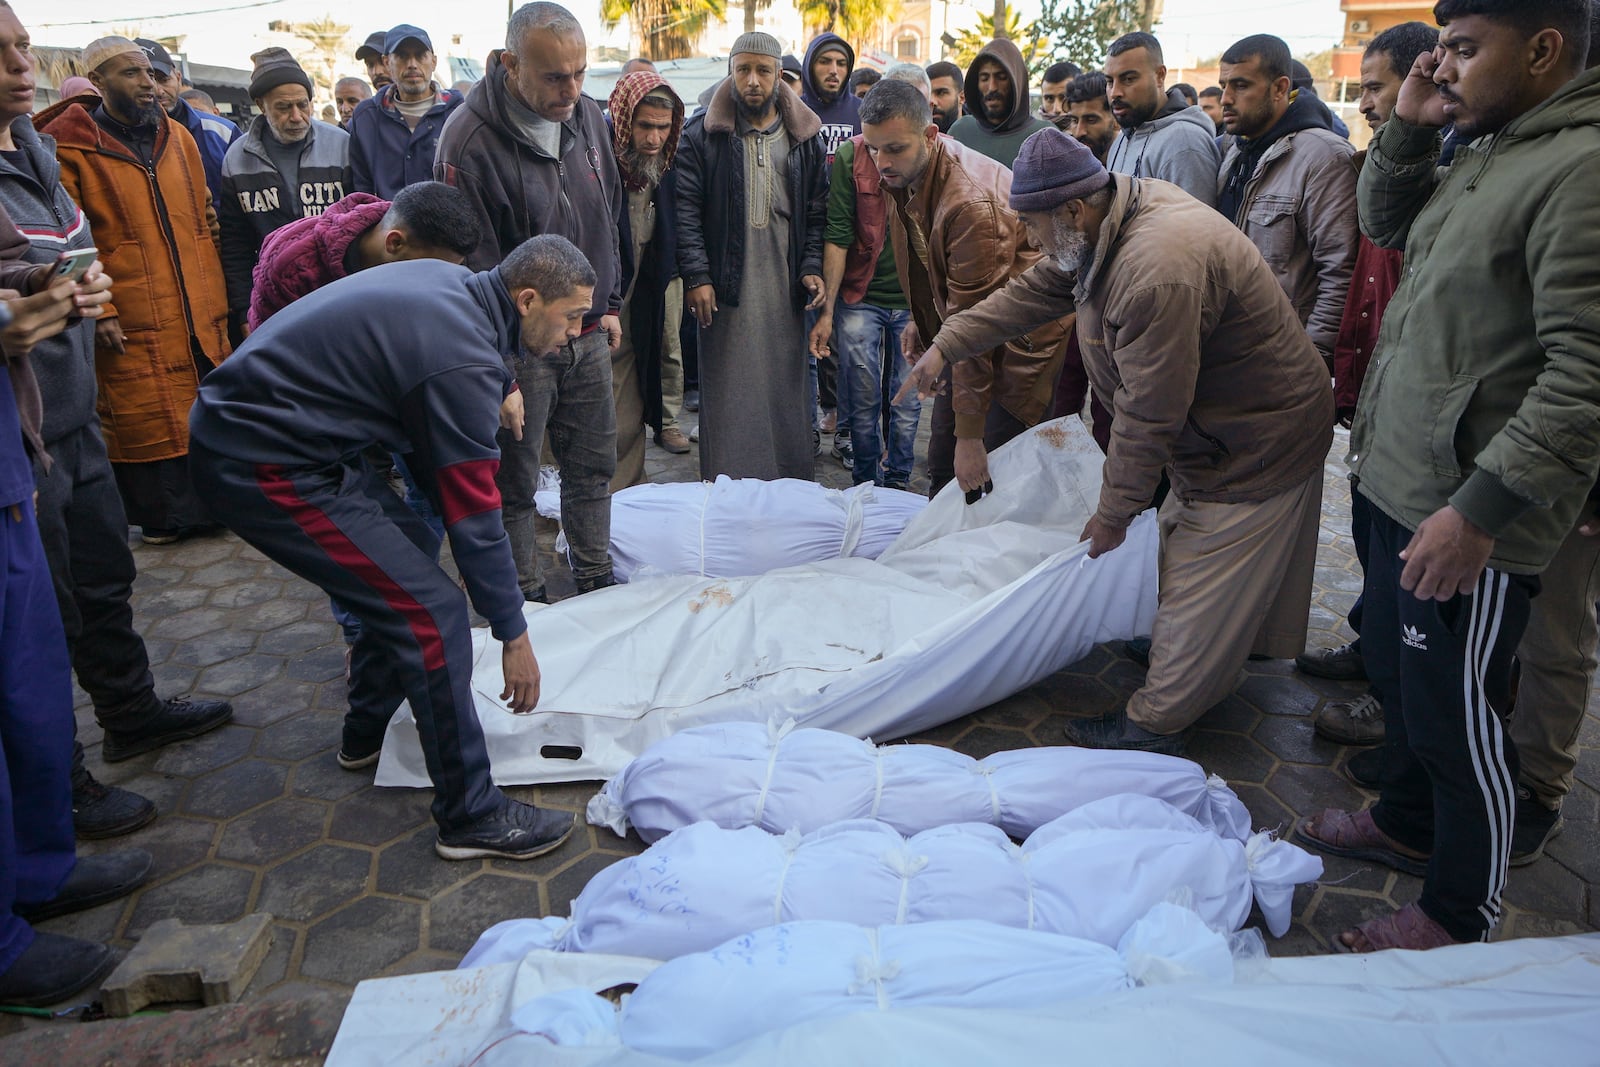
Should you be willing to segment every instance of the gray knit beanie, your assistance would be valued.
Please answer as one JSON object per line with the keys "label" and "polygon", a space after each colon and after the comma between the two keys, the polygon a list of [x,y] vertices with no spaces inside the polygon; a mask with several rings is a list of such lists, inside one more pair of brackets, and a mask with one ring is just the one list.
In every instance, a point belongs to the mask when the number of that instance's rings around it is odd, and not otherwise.
{"label": "gray knit beanie", "polygon": [[735,54],[744,53],[768,56],[781,61],[783,53],[781,45],[776,38],[766,33],[757,31],[743,34],[736,39],[730,51],[730,57]]}
{"label": "gray knit beanie", "polygon": [[1105,187],[1109,180],[1109,174],[1086,146],[1052,126],[1031,135],[1023,144],[1015,160],[1010,193],[1010,206],[1015,211],[1050,211],[1071,199],[1081,199]]}

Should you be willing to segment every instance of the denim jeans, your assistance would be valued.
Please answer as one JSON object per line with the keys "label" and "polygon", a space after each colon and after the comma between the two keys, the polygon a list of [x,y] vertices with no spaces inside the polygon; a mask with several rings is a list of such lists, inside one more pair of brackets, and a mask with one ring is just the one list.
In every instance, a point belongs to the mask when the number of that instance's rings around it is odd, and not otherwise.
{"label": "denim jeans", "polygon": [[881,308],[873,305],[840,303],[836,309],[834,333],[836,356],[840,363],[839,396],[849,410],[840,410],[840,421],[850,426],[854,450],[853,482],[892,483],[903,487],[911,476],[921,404],[915,395],[896,407],[889,404],[910,371],[901,354],[900,336],[910,319],[909,310]]}
{"label": "denim jeans", "polygon": [[496,480],[502,495],[503,516],[523,592],[530,595],[543,587],[544,578],[537,552],[534,503],[543,440],[547,431],[561,477],[561,522],[569,545],[571,566],[580,586],[609,579],[610,483],[616,468],[616,419],[612,388],[610,351],[606,331],[596,329],[544,356],[520,354],[513,362],[527,412],[521,441],[502,429],[497,436],[502,458]]}
{"label": "denim jeans", "polygon": [[[835,350],[833,360],[835,373],[819,381],[819,363],[815,357],[808,356],[809,369],[808,378],[808,401],[814,427],[820,427],[823,409],[836,409],[838,429],[848,434],[849,424],[845,416],[850,404],[848,376],[837,372],[843,368],[838,365],[842,357],[838,351],[839,319],[836,310],[833,337]],[[804,328],[808,337],[820,314],[818,311],[805,311],[804,316]]]}

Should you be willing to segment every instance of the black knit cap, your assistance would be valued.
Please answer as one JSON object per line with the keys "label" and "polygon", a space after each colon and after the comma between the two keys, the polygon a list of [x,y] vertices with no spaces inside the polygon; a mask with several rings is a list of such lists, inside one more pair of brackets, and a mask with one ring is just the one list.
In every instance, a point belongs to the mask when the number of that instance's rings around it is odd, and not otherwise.
{"label": "black knit cap", "polygon": [[303,86],[309,95],[313,90],[311,79],[287,50],[281,47],[270,47],[252,55],[253,70],[248,91],[252,99],[259,100],[274,89],[286,84],[297,84]]}

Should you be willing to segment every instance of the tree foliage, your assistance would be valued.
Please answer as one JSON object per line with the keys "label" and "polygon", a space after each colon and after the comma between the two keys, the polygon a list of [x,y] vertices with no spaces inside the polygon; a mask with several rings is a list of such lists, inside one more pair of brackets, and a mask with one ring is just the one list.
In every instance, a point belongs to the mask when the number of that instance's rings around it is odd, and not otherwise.
{"label": "tree foliage", "polygon": [[855,44],[864,44],[873,41],[882,25],[898,17],[901,7],[901,0],[797,0],[797,7],[806,27],[815,33],[834,32]]}
{"label": "tree foliage", "polygon": [[337,23],[330,13],[317,20],[288,23],[286,27],[289,33],[306,43],[297,58],[315,85],[331,96],[338,69],[347,50],[347,39],[351,29],[350,25]]}
{"label": "tree foliage", "polygon": [[1149,0],[1043,0],[1041,14],[1031,27],[1040,51],[1054,61],[1071,61],[1086,70],[1098,69],[1102,66],[1108,46],[1123,34],[1144,28],[1150,11]]}
{"label": "tree foliage", "polygon": [[[1031,75],[1035,76],[1052,62],[1046,41],[1036,32],[1036,24],[1022,25],[1018,11],[1007,6],[1003,23],[1004,35],[1018,45]],[[994,15],[981,15],[977,30],[964,30],[957,37],[949,59],[965,70],[996,36]]]}
{"label": "tree foliage", "polygon": [[725,0],[602,0],[600,7],[601,15],[608,29],[617,26],[625,16],[630,18],[633,39],[637,42],[640,55],[655,60],[683,58],[693,55],[700,37],[713,19],[719,21],[725,17]]}

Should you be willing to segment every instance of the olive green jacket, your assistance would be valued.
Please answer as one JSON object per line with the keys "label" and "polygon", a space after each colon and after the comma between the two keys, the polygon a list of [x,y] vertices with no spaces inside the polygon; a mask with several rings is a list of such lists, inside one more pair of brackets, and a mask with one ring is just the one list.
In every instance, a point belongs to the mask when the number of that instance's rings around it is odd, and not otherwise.
{"label": "olive green jacket", "polygon": [[1539,574],[1572,529],[1600,462],[1600,70],[1583,75],[1500,131],[1459,148],[1449,169],[1436,169],[1438,133],[1394,118],[1377,133],[1358,184],[1362,231],[1379,246],[1406,250],[1400,286],[1388,307],[1354,420],[1348,461],[1363,496],[1410,530],[1448,503],[1497,539],[1489,565],[1511,573]]}

